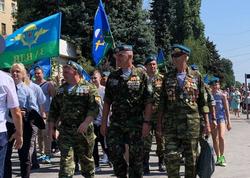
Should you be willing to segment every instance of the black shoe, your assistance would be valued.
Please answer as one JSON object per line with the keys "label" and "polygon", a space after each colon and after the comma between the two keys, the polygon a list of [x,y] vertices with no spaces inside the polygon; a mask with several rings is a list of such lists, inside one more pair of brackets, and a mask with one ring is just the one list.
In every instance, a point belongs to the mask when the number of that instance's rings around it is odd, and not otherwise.
{"label": "black shoe", "polygon": [[39,164],[35,164],[31,166],[31,170],[39,169],[40,167],[40,165]]}
{"label": "black shoe", "polygon": [[151,174],[150,173],[150,171],[148,167],[146,168],[144,168],[143,173],[145,175]]}
{"label": "black shoe", "polygon": [[108,164],[111,169],[113,166],[111,162],[109,160]]}
{"label": "black shoe", "polygon": [[80,172],[79,165],[77,163],[75,166],[75,174],[78,174]]}

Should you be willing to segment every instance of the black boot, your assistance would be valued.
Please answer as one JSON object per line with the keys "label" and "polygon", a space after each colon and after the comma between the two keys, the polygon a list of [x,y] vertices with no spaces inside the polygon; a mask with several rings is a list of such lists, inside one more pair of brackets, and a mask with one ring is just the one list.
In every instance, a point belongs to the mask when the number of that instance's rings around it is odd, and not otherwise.
{"label": "black boot", "polygon": [[144,154],[143,163],[143,171],[144,175],[150,174],[149,165],[149,152],[147,152]]}
{"label": "black boot", "polygon": [[164,172],[165,171],[163,161],[163,157],[159,157],[159,161],[158,164],[159,170],[160,172]]}

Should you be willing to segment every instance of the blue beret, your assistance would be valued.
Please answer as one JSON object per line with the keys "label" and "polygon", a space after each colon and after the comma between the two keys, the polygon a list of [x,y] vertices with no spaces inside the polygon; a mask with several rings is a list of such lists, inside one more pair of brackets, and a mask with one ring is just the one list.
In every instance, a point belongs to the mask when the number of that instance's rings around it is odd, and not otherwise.
{"label": "blue beret", "polygon": [[214,77],[214,76],[209,80],[208,84],[210,85],[214,85],[215,83],[219,82],[219,78],[218,77]]}
{"label": "blue beret", "polygon": [[153,61],[157,61],[157,57],[154,55],[149,55],[148,57],[147,55],[144,65],[146,65],[151,62]]}
{"label": "blue beret", "polygon": [[75,62],[71,60],[70,60],[65,64],[69,66],[70,66],[76,70],[77,70],[77,71],[81,76],[82,74],[83,68],[78,64]]}
{"label": "blue beret", "polygon": [[171,54],[179,53],[183,53],[188,55],[189,56],[191,52],[191,50],[185,46],[183,45],[178,44],[174,44],[171,48],[172,50]]}
{"label": "blue beret", "polygon": [[123,51],[133,51],[133,47],[131,45],[127,45],[123,44],[122,45],[118,45],[114,50],[115,54],[116,53]]}

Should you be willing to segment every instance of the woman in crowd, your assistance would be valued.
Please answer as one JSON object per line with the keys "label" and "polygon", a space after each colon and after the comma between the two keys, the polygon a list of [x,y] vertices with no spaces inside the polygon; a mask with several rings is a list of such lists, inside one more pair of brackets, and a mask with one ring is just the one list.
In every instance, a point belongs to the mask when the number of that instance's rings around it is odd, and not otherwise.
{"label": "woman in crowd", "polygon": [[234,89],[233,87],[233,90],[230,95],[231,101],[231,107],[236,117],[240,118],[240,109],[241,97],[241,93],[240,93],[238,88]]}
{"label": "woman in crowd", "polygon": [[216,118],[214,118],[210,117],[211,120],[210,120],[212,127],[211,126],[212,132],[213,145],[217,158],[216,165],[222,166],[226,166],[226,162],[224,154],[225,141],[224,137],[226,129],[226,127],[229,131],[231,129],[231,125],[229,109],[227,98],[227,97],[222,91],[220,88],[219,78],[214,77],[209,83],[211,87],[213,96],[215,100],[216,104],[215,108]]}

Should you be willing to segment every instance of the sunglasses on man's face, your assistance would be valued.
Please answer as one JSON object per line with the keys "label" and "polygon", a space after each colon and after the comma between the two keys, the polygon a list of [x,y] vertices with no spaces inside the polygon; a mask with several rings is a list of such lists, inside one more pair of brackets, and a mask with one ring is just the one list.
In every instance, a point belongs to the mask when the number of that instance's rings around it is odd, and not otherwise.
{"label": "sunglasses on man's face", "polygon": [[170,56],[173,58],[177,58],[185,54],[183,53],[175,53]]}

